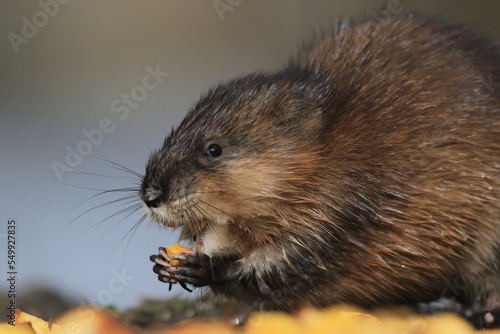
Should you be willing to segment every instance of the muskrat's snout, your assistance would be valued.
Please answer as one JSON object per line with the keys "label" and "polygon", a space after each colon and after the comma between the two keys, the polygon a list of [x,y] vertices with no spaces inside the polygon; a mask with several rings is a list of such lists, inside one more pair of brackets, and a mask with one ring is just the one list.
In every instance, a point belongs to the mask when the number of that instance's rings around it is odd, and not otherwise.
{"label": "muskrat's snout", "polygon": [[162,188],[158,181],[158,173],[156,169],[151,167],[151,163],[154,159],[154,155],[152,155],[148,164],[146,168],[146,171],[141,183],[141,187],[139,193],[140,198],[144,202],[148,209],[154,208],[158,208],[165,200],[164,191],[163,193]]}
{"label": "muskrat's snout", "polygon": [[[176,150],[169,147],[164,147],[152,154],[147,165],[139,193],[140,198],[144,202],[144,206],[150,219],[168,227],[179,227],[184,225],[188,225],[199,220],[198,214],[194,214],[192,206],[197,204],[194,197],[195,189],[193,173],[187,171],[187,166],[181,164],[175,156]],[[198,209],[198,213],[202,209]]]}
{"label": "muskrat's snout", "polygon": [[167,204],[168,197],[168,182],[164,182],[163,174],[157,167],[161,165],[158,162],[158,152],[153,153],[150,158],[150,159],[146,167],[146,171],[142,180],[141,187],[139,191],[139,195],[144,204],[144,208],[145,208],[149,217],[153,220],[158,222],[165,223],[164,209]]}
{"label": "muskrat's snout", "polygon": [[161,192],[155,189],[147,187],[146,188],[142,187],[140,192],[140,196],[142,200],[148,208],[158,208],[164,200],[163,196],[161,196]]}

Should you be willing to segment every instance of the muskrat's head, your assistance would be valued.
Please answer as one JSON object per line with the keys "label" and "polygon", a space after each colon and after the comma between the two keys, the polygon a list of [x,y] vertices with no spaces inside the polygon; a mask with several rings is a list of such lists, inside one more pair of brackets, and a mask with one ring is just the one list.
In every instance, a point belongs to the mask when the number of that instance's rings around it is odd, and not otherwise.
{"label": "muskrat's head", "polygon": [[183,227],[183,237],[197,239],[198,247],[208,253],[217,254],[242,249],[245,240],[260,243],[270,242],[283,233],[283,225],[291,224],[286,219],[293,219],[293,204],[307,201],[307,188],[315,186],[313,173],[322,148],[319,144],[323,125],[323,114],[316,91],[307,87],[318,87],[303,79],[284,74],[262,75],[248,76],[217,87],[209,92],[187,115],[183,121],[165,140],[162,147],[150,156],[142,184],[141,195],[151,219],[169,227]]}

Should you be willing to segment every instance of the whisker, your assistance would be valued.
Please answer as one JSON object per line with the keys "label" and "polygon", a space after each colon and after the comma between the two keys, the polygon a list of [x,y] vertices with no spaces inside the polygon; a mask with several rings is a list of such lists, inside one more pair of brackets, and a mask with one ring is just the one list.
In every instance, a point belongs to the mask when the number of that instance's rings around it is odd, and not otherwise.
{"label": "whisker", "polygon": [[[140,191],[140,187],[117,188],[115,189],[106,189],[94,188],[83,186],[72,184],[62,184],[60,185],[67,186],[72,188],[76,188],[85,190],[98,191],[103,193],[118,192],[127,191],[127,189],[130,191],[136,191],[136,192]],[[93,195],[96,196],[98,195]]]}
{"label": "whisker", "polygon": [[195,209],[200,213],[203,218],[205,218],[205,222],[208,226],[216,235],[219,240],[222,240],[221,236],[218,233],[212,224],[213,219],[214,220],[212,215],[204,209],[195,201],[193,201],[190,205],[189,200],[186,196],[186,200],[188,203],[188,208],[196,218],[196,215],[193,210],[194,209]]}
{"label": "whisker", "polygon": [[193,210],[189,202],[189,199],[186,197],[185,196],[187,204],[186,207],[187,210],[185,210],[186,214],[188,214],[190,217],[191,222],[195,222],[194,226],[196,230],[194,231],[197,233],[201,232],[200,229],[200,225],[196,214]]}
{"label": "whisker", "polygon": [[[113,228],[115,227],[125,219],[142,208],[142,205],[138,204],[125,208],[120,210],[119,211],[109,215],[95,224],[91,226],[82,232],[87,232],[95,228],[111,218],[114,218],[126,213],[128,213],[128,214],[125,218],[121,220],[112,227]],[[104,233],[107,234],[108,232]]]}
{"label": "whisker", "polygon": [[[123,209],[118,212],[112,214],[103,219],[96,223],[88,227],[80,233],[80,236],[96,228],[106,221],[107,220],[128,212],[128,215],[122,219],[119,223],[123,222],[123,220],[127,218],[131,215],[139,210],[140,210],[141,206],[138,204],[139,205],[134,205],[127,208]],[[116,223],[112,228],[112,229],[118,225]],[[108,231],[103,235],[105,235],[110,232]]]}
{"label": "whisker", "polygon": [[192,195],[201,194],[214,194],[219,193],[221,192],[217,190],[213,190],[211,191],[198,191],[192,192]]}
{"label": "whisker", "polygon": [[99,191],[100,192],[89,197],[74,207],[71,211],[73,211],[92,199],[93,199],[100,196],[111,193],[126,192],[131,192],[135,194],[139,192],[140,188],[131,187],[127,188],[119,188],[107,190],[94,189],[90,188],[81,187],[81,188],[91,190]]}
{"label": "whisker", "polygon": [[[138,199],[136,195],[130,195],[128,196],[127,196],[120,198],[120,201],[124,201],[124,202],[119,204],[118,206],[122,207],[123,206],[134,203],[137,203],[138,201]],[[141,205],[142,207],[142,201],[139,201],[139,202]]]}
{"label": "whisker", "polygon": [[80,172],[74,171],[70,173],[70,175],[75,174],[81,175],[94,176],[106,178],[123,180],[134,181],[132,182],[142,181],[142,179],[134,174],[133,177],[129,176],[117,176],[102,174],[86,172]]}
{"label": "whisker", "polygon": [[[215,190],[211,191],[197,191],[192,193],[192,195],[201,194],[216,194],[220,193],[219,191]],[[247,197],[251,200],[258,200],[263,198],[263,196],[261,195],[254,195],[256,196]]]}
{"label": "whisker", "polygon": [[207,218],[207,215],[211,217],[212,219],[205,219],[205,223],[207,224],[210,229],[214,231],[219,239],[221,239],[219,235],[217,234],[216,230],[212,224],[212,222],[213,218],[209,213],[196,203],[193,203],[194,208],[205,218]]}
{"label": "whisker", "polygon": [[[103,234],[101,235],[100,239],[104,238],[107,235],[112,231],[120,224],[125,220],[134,214],[139,211],[140,208],[136,207],[130,207],[129,210],[120,210],[124,212],[122,212],[114,214],[113,216],[117,216],[119,215],[127,212],[127,214],[121,219],[117,222]],[[141,223],[145,220],[147,216],[144,214],[132,227],[120,240],[116,246],[115,246],[110,254],[110,256],[113,254],[120,245],[133,230],[131,238],[133,234],[137,229]],[[128,247],[130,240],[129,240],[126,247]],[[103,222],[101,220],[101,222],[99,224]]]}
{"label": "whisker", "polygon": [[197,200],[202,203],[222,213],[226,215],[232,219],[234,220],[236,218],[232,216],[226,212],[206,202],[198,198]]}
{"label": "whisker", "polygon": [[[145,213],[131,228],[113,249],[110,255],[112,255],[123,241],[127,238],[128,234],[129,235],[131,236],[128,238],[127,244],[125,246],[124,258],[126,258],[127,250],[132,238],[134,234],[138,229],[141,224],[146,220],[147,216]],[[136,211],[133,212],[137,212],[137,209]]]}
{"label": "whisker", "polygon": [[126,219],[135,213],[140,209],[136,206],[131,206],[129,207],[111,215],[105,219],[99,222],[99,225],[108,219],[120,216],[122,214],[126,214],[124,217],[119,220],[100,237],[100,239],[101,239],[111,232],[111,231],[119,225]]}
{"label": "whisker", "polygon": [[202,216],[202,217],[206,219],[206,222],[209,227],[213,229],[213,225],[212,227],[211,224],[214,219],[215,218],[198,204],[195,202],[194,201],[193,206]]}
{"label": "whisker", "polygon": [[100,224],[109,219],[114,218],[123,214],[128,213],[128,215],[123,219],[116,224],[114,225],[116,226],[124,220],[124,219],[129,217],[130,215],[139,210],[142,209],[142,204],[138,203],[139,204],[132,205],[126,208],[120,210],[110,215],[109,215],[100,221],[99,222],[98,224]]}
{"label": "whisker", "polygon": [[142,181],[143,176],[142,174],[137,172],[118,163],[111,161],[110,160],[94,156],[93,157],[93,158],[99,160],[104,161],[112,165],[115,169],[120,170],[133,175],[141,179]]}
{"label": "whisker", "polygon": [[[91,176],[95,179],[102,178],[113,180],[119,180],[129,184],[124,187],[119,187],[115,189],[99,189],[99,182],[96,187],[63,183],[65,185],[73,188],[93,191],[93,194],[74,207],[71,211],[73,211],[84,206],[83,212],[78,214],[78,211],[76,217],[62,227],[56,234],[60,233],[83,217],[91,213],[108,206],[118,207],[118,211],[111,214],[106,214],[106,218],[100,219],[102,216],[90,223],[84,224],[84,230],[80,232],[80,236],[100,226],[107,221],[112,220],[111,224],[105,224],[105,230],[99,239],[106,237],[111,232],[115,230],[117,226],[125,221],[142,210],[143,204],[139,194],[144,175],[129,168],[123,165],[104,158],[93,156],[91,158],[107,163],[109,168],[112,168],[110,174],[118,174],[116,175],[105,175],[108,173],[78,172],[73,172],[70,174],[79,175]],[[126,241],[126,249],[130,243],[133,236],[139,227],[147,218],[147,214],[143,214],[113,249],[112,254]],[[85,207],[90,202],[94,204],[93,200],[97,200],[97,205],[90,208]],[[111,194],[121,194],[109,200],[106,196]],[[106,202],[103,203],[103,197]]]}
{"label": "whisker", "polygon": [[[219,191],[196,191],[198,192],[193,192],[193,194],[210,194],[219,193]],[[259,200],[263,198],[263,196],[261,195],[256,195],[252,196],[248,196],[247,198],[250,200]]]}
{"label": "whisker", "polygon": [[[85,215],[95,211],[100,208],[113,204],[122,202],[130,199],[137,195],[129,195],[123,197],[100,204],[89,209],[80,214],[62,227],[57,233],[61,233],[64,229],[68,228],[69,226],[73,224],[79,219]],[[73,210],[77,208],[84,203],[93,198],[101,194],[97,194],[89,198],[74,208]],[[138,206],[142,207],[142,203],[139,203]],[[108,192],[113,192],[111,191],[105,191]]]}
{"label": "whisker", "polygon": [[[166,122],[167,124],[170,123],[169,120],[169,115],[161,97],[161,96],[157,90],[155,91],[156,93],[161,107],[164,112],[163,115],[165,115],[167,122]],[[168,133],[169,131],[170,130],[168,130],[162,126],[159,126],[166,132],[164,133]],[[173,131],[173,127],[170,131],[171,133]]]}

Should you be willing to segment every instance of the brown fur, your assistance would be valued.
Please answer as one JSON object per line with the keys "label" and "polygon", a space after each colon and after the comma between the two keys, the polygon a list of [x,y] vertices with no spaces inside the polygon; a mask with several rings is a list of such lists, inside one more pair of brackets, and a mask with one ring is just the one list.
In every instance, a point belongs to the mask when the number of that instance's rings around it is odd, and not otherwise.
{"label": "brown fur", "polygon": [[[230,232],[231,238],[220,237],[218,250],[209,254],[215,262],[230,255],[239,258],[226,268],[224,284],[210,284],[216,292],[285,309],[306,305],[324,306],[341,301],[367,307],[428,302],[443,297],[457,298],[467,307],[482,306],[500,294],[500,93],[481,84],[486,81],[500,82],[500,56],[490,45],[464,28],[426,19],[408,17],[387,19],[375,25],[371,22],[343,25],[315,41],[283,70],[272,74],[256,74],[232,81],[211,91],[201,100],[149,161],[141,193],[145,201],[162,198],[159,208],[149,209],[151,217],[167,226],[183,228],[185,237],[202,236],[205,228]],[[210,141],[221,144],[225,153],[215,160],[202,155]],[[174,210],[180,199],[188,199]]]}

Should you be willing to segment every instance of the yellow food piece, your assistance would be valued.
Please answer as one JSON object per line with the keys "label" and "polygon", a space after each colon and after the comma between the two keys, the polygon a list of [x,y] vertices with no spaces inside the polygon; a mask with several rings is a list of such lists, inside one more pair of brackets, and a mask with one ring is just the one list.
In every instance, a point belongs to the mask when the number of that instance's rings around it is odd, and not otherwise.
{"label": "yellow food piece", "polygon": [[425,333],[428,334],[452,333],[455,334],[471,334],[475,332],[471,325],[464,320],[456,315],[450,314],[440,314],[436,315],[427,317],[427,327]]}
{"label": "yellow food piece", "polygon": [[60,318],[56,319],[55,323],[50,323],[17,309],[16,313],[15,326],[4,323],[0,325],[0,334],[68,334],[72,333],[99,334],[111,333],[116,334],[134,334],[134,332],[126,325],[118,321],[107,313],[97,308],[85,307],[79,307],[71,310],[62,315]]}
{"label": "yellow food piece", "polygon": [[[323,309],[305,308],[293,314],[278,312],[256,312],[250,315],[243,328],[238,328],[229,324],[228,319],[197,319],[187,320],[174,325],[157,327],[147,330],[139,330],[128,326],[101,309],[89,307],[78,307],[67,312],[59,318],[52,324],[17,309],[15,327],[5,323],[0,323],[0,334],[159,334],[189,334],[193,333],[212,334],[278,334],[282,333],[293,334],[420,334],[471,334],[478,333],[499,334],[500,330],[494,330],[481,332],[475,331],[468,322],[454,314],[441,314],[430,316],[421,316],[392,310],[382,311],[375,314],[370,314],[354,308],[342,307],[337,306]],[[187,248],[181,246],[176,248],[178,253]]]}
{"label": "yellow food piece", "polygon": [[[354,308],[342,307],[332,307],[324,309],[305,308],[297,312],[294,316],[276,312],[253,313],[248,320],[243,329],[244,334],[290,333],[313,334],[399,334],[445,334],[449,333],[458,334],[469,334],[478,333],[463,319],[456,315],[450,314],[445,314],[433,316],[421,316],[389,312],[376,316]],[[492,331],[487,334],[499,333],[496,331]]]}
{"label": "yellow food piece", "polygon": [[[37,317],[33,316],[18,309],[16,311],[16,317],[15,324],[16,322],[16,327],[21,326],[25,328],[30,327],[34,333],[39,334],[49,334],[56,333],[62,330],[62,328],[55,324],[51,324]],[[16,333],[15,331],[11,333]]]}
{"label": "yellow food piece", "polygon": [[320,309],[306,308],[299,311],[296,315],[297,322],[303,327],[301,333],[348,333],[387,334],[390,333],[380,319],[370,314],[364,313],[360,310],[348,307],[330,307],[332,308]]}
{"label": "yellow food piece", "polygon": [[197,321],[189,320],[170,326],[166,326],[162,328],[155,330],[151,332],[141,332],[141,334],[236,334],[241,333],[237,331],[236,327],[230,325],[228,321],[220,320],[207,320],[198,320]]}
{"label": "yellow food piece", "polygon": [[[177,244],[171,246],[167,246],[166,249],[167,255],[174,255],[178,254],[183,251],[191,251],[192,249],[193,248],[186,247],[181,245],[177,243]],[[185,265],[181,262],[181,261],[169,258],[167,259],[172,266],[177,267]]]}
{"label": "yellow food piece", "polygon": [[256,334],[263,333],[276,334],[280,333],[295,334],[301,334],[304,328],[290,315],[278,312],[264,312],[262,313],[256,313],[251,315],[244,327],[243,332],[245,334]]}
{"label": "yellow food piece", "polygon": [[54,330],[53,334],[132,334],[137,333],[122,322],[116,319],[108,313],[98,308],[82,306],[82,307],[73,308],[55,320],[58,325],[63,328],[63,331],[58,332]]}
{"label": "yellow food piece", "polygon": [[0,323],[0,333],[5,334],[36,334],[36,332],[32,329],[31,325],[22,323],[21,324],[17,324],[14,326],[8,323]]}

